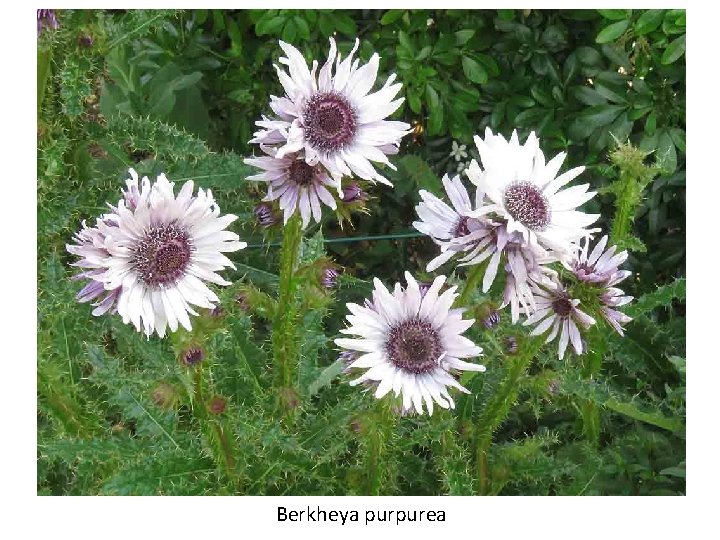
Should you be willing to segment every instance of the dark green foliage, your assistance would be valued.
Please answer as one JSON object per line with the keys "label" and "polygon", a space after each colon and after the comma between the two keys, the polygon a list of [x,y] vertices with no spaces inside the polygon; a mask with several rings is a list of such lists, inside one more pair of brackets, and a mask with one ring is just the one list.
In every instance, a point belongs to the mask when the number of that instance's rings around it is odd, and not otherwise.
{"label": "dark green foliage", "polygon": [[[312,495],[367,494],[539,494],[580,495],[681,494],[685,493],[685,10],[392,10],[114,10],[58,10],[60,29],[44,31],[38,42],[38,493],[44,495],[213,494]],[[456,411],[436,410],[433,417],[398,416],[391,404],[348,384],[334,341],[343,325],[345,302],[363,302],[376,275],[390,285],[407,269],[420,278],[437,246],[411,234],[419,188],[440,194],[442,173],[456,174],[473,157],[472,136],[487,127],[505,134],[537,131],[547,158],[562,150],[569,154],[564,167],[587,166],[580,179],[602,194],[586,208],[603,216],[598,225],[632,253],[627,265],[635,274],[621,285],[637,299],[625,309],[632,318],[624,339],[599,326],[588,355],[557,360],[556,345],[539,349],[503,310],[499,326],[491,331],[476,323],[466,335],[484,347],[486,373],[465,373],[460,381],[472,394],[456,395]],[[359,35],[361,60],[381,54],[380,82],[396,71],[406,102],[394,117],[414,125],[387,173],[395,189],[362,185],[371,195],[366,214],[355,213],[341,228],[330,212],[294,239],[300,244],[299,258],[281,257],[282,228],[259,229],[251,211],[265,193],[245,178],[255,171],[243,164],[257,117],[268,112],[267,97],[283,91],[272,66],[279,56],[278,38],[294,43],[310,58],[323,62],[331,34],[345,55]],[[178,332],[169,339],[145,338],[115,316],[91,317],[89,305],[75,303],[79,288],[65,247],[84,219],[91,221],[119,198],[129,166],[149,177],[164,171],[177,186],[190,179],[213,192],[223,212],[239,216],[232,227],[251,247],[230,256],[237,268],[224,274],[233,285],[218,291],[223,312],[193,318],[193,332]],[[189,344],[202,346],[206,357],[200,370],[187,369],[178,359]],[[343,270],[338,288],[329,291],[319,283],[323,267],[332,263]],[[482,303],[503,290],[500,282],[486,296],[471,290],[473,316],[480,319]],[[449,283],[463,285],[469,273],[446,268]],[[214,415],[208,405],[215,395],[227,401],[224,412]],[[282,354],[297,360],[283,373],[277,368]],[[450,156],[453,140],[465,147],[466,156]],[[518,353],[508,352],[506,337],[518,336]],[[278,324],[292,343],[272,334]],[[380,240],[366,238],[385,234],[397,237]],[[288,388],[277,392],[278,377]]]}

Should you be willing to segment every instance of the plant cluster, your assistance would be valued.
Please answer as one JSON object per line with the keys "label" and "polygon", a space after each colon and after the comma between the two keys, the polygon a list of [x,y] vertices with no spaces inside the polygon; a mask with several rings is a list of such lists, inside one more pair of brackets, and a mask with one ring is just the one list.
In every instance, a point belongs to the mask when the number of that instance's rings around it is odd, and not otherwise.
{"label": "plant cluster", "polygon": [[107,11],[38,10],[38,493],[45,494],[682,494],[685,488],[684,229],[684,10],[655,10],[426,12],[421,10]]}

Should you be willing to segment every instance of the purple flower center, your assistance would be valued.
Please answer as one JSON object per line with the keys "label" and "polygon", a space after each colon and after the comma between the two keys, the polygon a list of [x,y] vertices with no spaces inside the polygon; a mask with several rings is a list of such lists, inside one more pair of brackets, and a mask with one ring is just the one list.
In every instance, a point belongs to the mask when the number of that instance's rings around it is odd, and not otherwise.
{"label": "purple flower center", "polygon": [[357,132],[357,117],[356,113],[350,104],[344,97],[332,92],[326,93],[316,93],[306,103],[303,115],[305,138],[314,149],[327,153],[331,153],[343,148],[352,142]]}
{"label": "purple flower center", "polygon": [[386,343],[386,351],[391,362],[397,367],[411,373],[418,374],[426,373],[437,367],[437,359],[442,353],[442,348],[440,338],[434,327],[426,320],[415,317],[404,321],[391,328]]}
{"label": "purple flower center", "polygon": [[551,215],[550,208],[547,198],[543,194],[535,185],[529,182],[516,182],[507,187],[504,194],[504,204],[507,210],[514,219],[521,222],[527,227],[534,230],[542,230],[549,224]]}
{"label": "purple flower center", "polygon": [[462,237],[468,235],[470,232],[468,225],[469,218],[466,216],[462,216],[456,225],[454,231],[454,235],[457,237]]}
{"label": "purple flower center", "polygon": [[289,169],[289,176],[291,181],[297,185],[302,186],[306,186],[312,182],[315,173],[313,167],[309,165],[302,159],[294,160]]}
{"label": "purple flower center", "polygon": [[568,296],[564,294],[560,294],[552,303],[552,307],[555,313],[562,318],[567,317],[570,313],[573,307],[571,302]]}
{"label": "purple flower center", "polygon": [[152,288],[157,288],[173,283],[184,274],[190,260],[192,248],[187,232],[182,228],[172,224],[149,228],[143,239],[135,246],[133,264],[141,280],[148,286]]}

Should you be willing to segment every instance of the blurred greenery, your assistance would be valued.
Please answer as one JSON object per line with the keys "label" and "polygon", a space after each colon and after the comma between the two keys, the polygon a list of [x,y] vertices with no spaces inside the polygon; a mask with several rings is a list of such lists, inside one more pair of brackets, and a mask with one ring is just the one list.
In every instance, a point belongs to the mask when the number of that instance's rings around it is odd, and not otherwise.
{"label": "blurred greenery", "polygon": [[[344,302],[363,299],[373,275],[391,283],[407,268],[420,275],[436,249],[429,239],[408,237],[323,244],[321,240],[411,232],[418,188],[441,193],[440,176],[457,173],[476,155],[471,138],[489,127],[504,134],[537,132],[547,157],[566,151],[566,167],[586,165],[582,178],[602,194],[586,207],[603,215],[599,227],[610,230],[626,177],[611,153],[628,140],[654,171],[633,194],[632,206],[622,215],[634,278],[623,283],[638,301],[626,339],[608,338],[599,352],[603,369],[594,379],[581,378],[572,362],[539,355],[521,381],[519,400],[491,446],[491,494],[682,494],[685,489],[685,10],[463,10],[58,10],[59,29],[44,29],[38,39],[38,494],[361,494],[363,411],[372,408],[372,397],[340,383],[330,339],[342,325]],[[394,116],[414,125],[388,173],[395,189],[362,185],[371,195],[366,213],[355,213],[342,227],[330,212],[306,233],[303,279],[313,280],[329,258],[346,269],[337,292],[309,286],[301,299],[308,308],[301,321],[300,417],[293,427],[276,422],[271,383],[267,313],[246,314],[235,298],[242,291],[261,300],[277,288],[278,250],[269,245],[281,241],[282,228],[261,229],[251,212],[264,194],[244,178],[252,172],[241,161],[254,150],[248,144],[260,115],[269,113],[268,97],[283,93],[272,65],[279,55],[278,39],[295,44],[310,59],[324,60],[332,34],[345,54],[360,37],[359,57],[366,62],[375,51],[381,55],[380,83],[393,71],[403,84],[404,105]],[[65,245],[84,219],[91,220],[117,199],[130,165],[143,176],[165,172],[176,184],[191,178],[214,193],[223,211],[240,216],[233,229],[255,247],[234,255],[238,270],[225,276],[235,284],[223,292],[223,325],[207,313],[200,319],[215,389],[231,401],[221,425],[237,444],[237,476],[224,474],[212,458],[213,436],[200,429],[181,390],[191,383],[175,359],[183,341],[145,340],[116,317],[92,318],[87,305],[77,305]],[[506,350],[492,331],[473,327],[470,335],[485,347],[489,372],[466,382],[475,395],[461,397],[456,417],[403,418],[394,433],[382,492],[389,494],[468,494],[476,491],[467,444],[480,411],[501,378]],[[577,410],[580,403],[593,403],[603,410],[597,446],[585,440]],[[162,383],[178,389],[177,404],[169,409],[159,406],[152,391]],[[505,316],[497,335],[517,333]]]}

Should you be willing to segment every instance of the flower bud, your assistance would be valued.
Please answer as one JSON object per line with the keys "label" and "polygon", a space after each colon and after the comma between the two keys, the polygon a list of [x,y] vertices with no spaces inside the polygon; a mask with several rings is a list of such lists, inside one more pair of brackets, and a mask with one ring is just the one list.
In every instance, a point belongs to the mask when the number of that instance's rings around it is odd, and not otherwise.
{"label": "flower bud", "polygon": [[179,395],[176,388],[172,385],[166,382],[159,383],[152,392],[152,400],[160,408],[168,410],[173,409],[179,401]]}
{"label": "flower bud", "polygon": [[339,274],[338,270],[332,267],[326,267],[322,273],[321,282],[322,286],[328,289],[333,289],[337,286]]}
{"label": "flower bud", "polygon": [[515,336],[508,336],[503,340],[504,342],[505,349],[508,354],[513,355],[518,352],[518,342]]}
{"label": "flower bud", "polygon": [[213,396],[208,404],[208,408],[211,413],[216,415],[220,415],[226,410],[227,400],[220,395]]}
{"label": "flower bud", "polygon": [[279,222],[279,218],[270,205],[262,203],[255,207],[253,212],[255,216],[257,223],[261,226],[266,229],[271,227]]}
{"label": "flower bud", "polygon": [[183,363],[188,366],[193,366],[201,362],[204,358],[204,354],[203,350],[199,347],[190,347],[183,353],[182,358]]}
{"label": "flower bud", "polygon": [[357,201],[363,202],[368,200],[368,194],[360,187],[358,183],[353,181],[343,188],[342,202],[347,203],[351,203]]}

